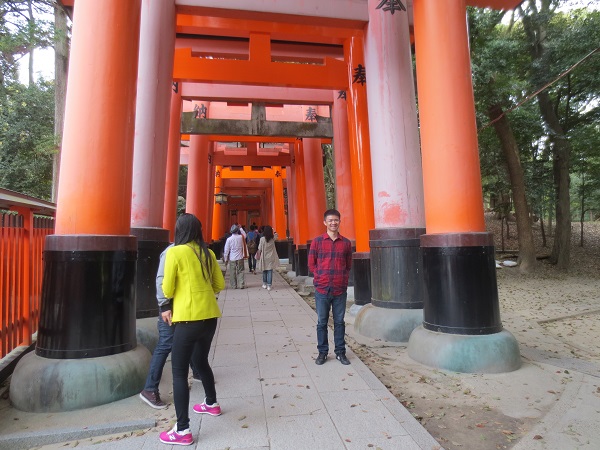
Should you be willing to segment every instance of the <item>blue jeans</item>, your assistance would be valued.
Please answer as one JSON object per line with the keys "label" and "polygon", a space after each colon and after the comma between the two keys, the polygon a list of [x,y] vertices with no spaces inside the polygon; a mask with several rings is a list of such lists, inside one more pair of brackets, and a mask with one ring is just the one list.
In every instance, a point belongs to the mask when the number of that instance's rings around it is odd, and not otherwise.
{"label": "blue jeans", "polygon": [[345,354],[346,350],[345,345],[345,324],[344,320],[346,308],[347,293],[335,296],[328,294],[322,294],[316,291],[315,293],[316,309],[318,318],[317,329],[318,352],[327,354],[329,350],[328,335],[328,329],[329,311],[332,311],[334,327],[334,333],[335,355]]}
{"label": "blue jeans", "polygon": [[[174,332],[174,326],[169,326],[159,315],[157,327],[159,334],[158,341],[151,358],[150,366],[144,388],[144,390],[155,392],[159,392],[159,385],[162,375],[164,366],[169,355],[172,349]],[[190,364],[195,378],[199,378],[196,370],[194,369],[192,364]]]}
{"label": "blue jeans", "polygon": [[172,368],[173,374],[173,392],[177,422],[177,430],[182,431],[189,428],[189,404],[188,367],[191,360],[197,369],[204,388],[207,405],[217,402],[214,378],[208,359],[211,343],[217,328],[217,318],[203,320],[176,323],[173,341]]}
{"label": "blue jeans", "polygon": [[263,284],[267,284],[269,286],[273,285],[272,284],[272,270],[263,270],[262,275],[263,273]]}

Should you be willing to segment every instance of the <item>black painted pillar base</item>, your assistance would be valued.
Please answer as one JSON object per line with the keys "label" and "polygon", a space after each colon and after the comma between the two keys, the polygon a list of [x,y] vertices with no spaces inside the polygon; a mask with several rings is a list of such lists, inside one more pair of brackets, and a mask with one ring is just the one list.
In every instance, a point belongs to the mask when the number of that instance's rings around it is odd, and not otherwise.
{"label": "black painted pillar base", "polygon": [[287,247],[288,263],[291,264],[291,269],[293,272],[294,268],[294,256],[295,246],[292,238],[288,238],[287,243]]}
{"label": "black painted pillar base", "polygon": [[276,240],[275,243],[277,253],[280,259],[284,259],[288,258],[288,241],[286,240]]}
{"label": "black painted pillar base", "polygon": [[352,265],[354,268],[354,304],[360,306],[365,305],[371,302],[371,267],[370,252],[355,252],[352,256]]}
{"label": "black painted pillar base", "polygon": [[296,272],[298,264],[298,255],[296,245],[292,245],[291,253],[291,257],[292,271]]}
{"label": "black painted pillar base", "polygon": [[371,306],[362,309],[358,312],[354,325],[355,330],[362,335],[393,342],[407,342],[413,330],[423,322],[422,275],[422,263],[420,245],[420,236],[425,233],[425,228],[383,228],[370,230],[371,280]]}
{"label": "black painted pillar base", "polygon": [[90,358],[116,354],[134,349],[136,345],[135,283],[136,277],[137,239],[133,236],[77,235],[48,235],[46,239],[44,254],[44,266],[39,326],[36,354],[47,358],[66,359]]}
{"label": "black painted pillar base", "polygon": [[22,358],[16,368],[11,381],[10,398],[17,409],[33,412],[54,412],[75,410],[109,403],[135,395],[143,388],[151,355],[145,347],[136,345],[135,293],[137,248],[137,239],[133,236],[81,235],[51,235],[46,237],[40,318],[36,350]]}
{"label": "black painted pillar base", "polygon": [[509,332],[503,329],[500,317],[493,240],[491,233],[469,233],[427,234],[421,236],[423,267],[424,318],[422,327],[416,328],[409,340],[409,356],[417,361],[430,366],[459,372],[476,373],[495,373],[512,371],[520,367],[520,357],[517,340]]}
{"label": "black painted pillar base", "polygon": [[136,318],[143,318],[158,316],[158,307],[156,295],[156,276],[159,264],[160,255],[165,248],[169,245],[169,230],[158,228],[131,228],[131,234],[137,237],[138,249],[136,290]]}
{"label": "black painted pillar base", "polygon": [[308,244],[299,244],[297,247],[297,254],[298,258],[297,262],[296,273],[297,276],[309,276],[308,263]]}
{"label": "black painted pillar base", "polygon": [[[349,275],[348,286],[350,287],[354,287],[354,265],[352,265]],[[356,244],[355,240],[351,240],[351,248],[353,253],[357,252],[356,251]]]}

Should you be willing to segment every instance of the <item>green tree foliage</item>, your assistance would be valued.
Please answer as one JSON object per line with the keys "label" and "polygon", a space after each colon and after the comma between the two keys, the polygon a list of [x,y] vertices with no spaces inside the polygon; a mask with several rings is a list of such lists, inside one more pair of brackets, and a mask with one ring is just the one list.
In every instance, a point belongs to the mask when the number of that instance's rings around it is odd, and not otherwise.
{"label": "green tree foliage", "polygon": [[12,84],[6,89],[7,95],[0,100],[3,103],[0,108],[0,186],[9,189],[43,199],[50,200],[52,181],[52,156],[55,151],[54,140],[54,100],[53,83],[42,81],[35,85],[28,87],[17,84]]}
{"label": "green tree foliage", "polygon": [[[490,105],[499,105],[506,113],[518,146],[525,179],[526,193],[531,211],[537,215],[549,219],[557,216],[558,200],[557,193],[560,186],[563,197],[561,215],[564,210],[564,175],[558,175],[567,168],[567,187],[570,191],[570,208],[566,214],[580,220],[582,207],[589,212],[588,217],[597,217],[600,212],[600,203],[595,193],[597,180],[600,94],[600,11],[590,9],[569,10],[563,7],[574,2],[554,0],[525,0],[509,21],[501,12],[479,9],[470,9],[469,16],[475,97],[476,101],[484,195],[488,198],[502,197],[510,187],[504,166],[504,160],[499,141],[492,131],[487,113]],[[569,160],[565,165],[565,154]]]}
{"label": "green tree foliage", "polygon": [[[52,158],[55,153],[54,118],[54,81],[33,81],[33,53],[36,48],[51,47],[53,38],[53,27],[50,21],[41,17],[51,18],[53,0],[0,0],[0,105],[0,186],[14,191],[49,200],[51,196],[52,180]],[[26,54],[30,55],[29,86],[21,85],[18,80],[18,62]]]}

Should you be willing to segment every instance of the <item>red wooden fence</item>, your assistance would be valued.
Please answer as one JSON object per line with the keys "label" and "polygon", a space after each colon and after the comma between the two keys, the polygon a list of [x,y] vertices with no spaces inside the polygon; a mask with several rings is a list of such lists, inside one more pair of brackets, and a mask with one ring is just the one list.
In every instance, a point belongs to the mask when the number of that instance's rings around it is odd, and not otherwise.
{"label": "red wooden fence", "polygon": [[31,344],[33,335],[38,327],[43,267],[42,259],[45,236],[54,232],[54,204],[0,188],[0,359],[5,356],[18,346]]}

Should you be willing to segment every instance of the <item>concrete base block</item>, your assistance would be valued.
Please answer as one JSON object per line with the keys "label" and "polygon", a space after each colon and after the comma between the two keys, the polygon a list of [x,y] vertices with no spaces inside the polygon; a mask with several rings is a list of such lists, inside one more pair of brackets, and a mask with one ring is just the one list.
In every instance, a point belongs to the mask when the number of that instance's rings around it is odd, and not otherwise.
{"label": "concrete base block", "polygon": [[306,279],[309,278],[306,276],[297,276],[293,278],[292,278],[290,282],[290,284],[292,287],[296,287],[304,284]]}
{"label": "concrete base block", "polygon": [[377,307],[371,304],[363,305],[363,307],[357,315],[354,324],[355,331],[364,336],[391,342],[408,342],[410,336],[414,329],[421,325],[423,321],[423,309],[394,309]]}
{"label": "concrete base block", "polygon": [[11,379],[10,392],[10,399],[15,408],[23,411],[41,413],[70,411],[92,407],[117,401],[137,394],[143,389],[151,357],[150,353],[144,346],[138,345],[134,350],[104,357],[81,359],[51,359],[38,356],[33,352],[25,356],[18,364]]}
{"label": "concrete base block", "polygon": [[361,310],[361,309],[365,307],[367,305],[360,305],[352,304],[348,310],[348,314],[353,317],[356,317],[357,315]]}
{"label": "concrete base block", "polygon": [[158,317],[151,317],[153,318],[138,319],[136,322],[136,337],[138,345],[142,345],[148,349],[152,354],[158,342],[159,335],[157,323],[158,321]]}
{"label": "concrete base block", "polygon": [[504,373],[516,370],[521,367],[521,360],[518,342],[512,334],[505,330],[498,333],[483,335],[459,335],[435,332],[419,326],[411,335],[408,346],[408,354],[413,360],[428,366],[461,373]]}

